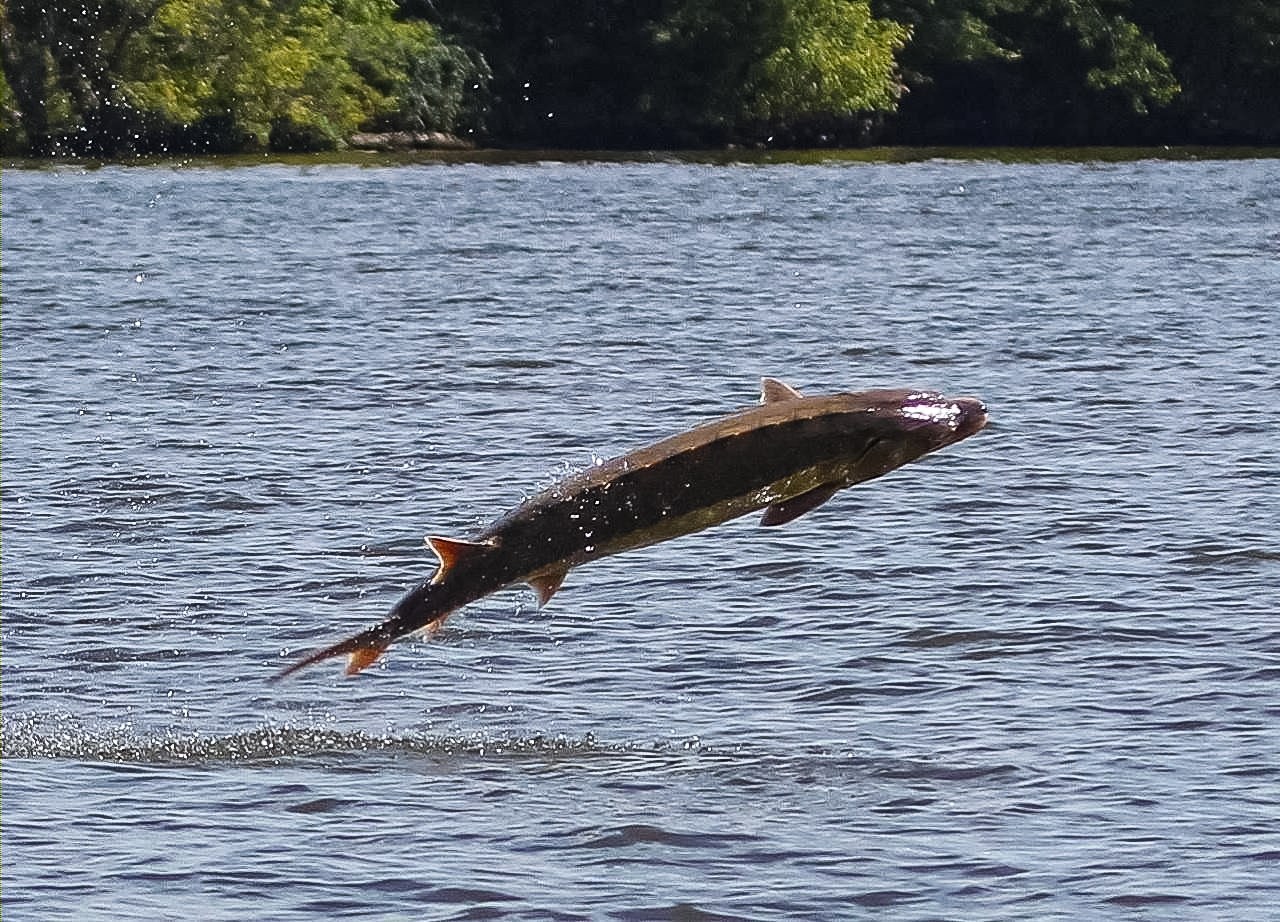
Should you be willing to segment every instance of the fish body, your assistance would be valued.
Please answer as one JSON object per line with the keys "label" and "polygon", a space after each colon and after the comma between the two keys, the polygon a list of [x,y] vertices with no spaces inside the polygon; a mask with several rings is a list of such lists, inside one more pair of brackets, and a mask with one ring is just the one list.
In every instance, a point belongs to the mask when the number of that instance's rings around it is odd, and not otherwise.
{"label": "fish body", "polygon": [[381,624],[303,658],[280,672],[279,678],[329,657],[348,655],[347,673],[352,675],[376,660],[395,639],[417,632],[435,632],[451,612],[507,586],[525,582],[533,587],[543,605],[554,595],[570,569],[599,558],[696,532],[763,508],[763,525],[781,525],[826,502],[837,491],[876,477],[981,430],[988,422],[984,405],[974,398],[948,398],[933,392],[899,389],[805,397],[781,381],[765,378],[760,404],[583,470],[534,495],[469,540],[426,538],[440,561],[435,573],[404,596]]}

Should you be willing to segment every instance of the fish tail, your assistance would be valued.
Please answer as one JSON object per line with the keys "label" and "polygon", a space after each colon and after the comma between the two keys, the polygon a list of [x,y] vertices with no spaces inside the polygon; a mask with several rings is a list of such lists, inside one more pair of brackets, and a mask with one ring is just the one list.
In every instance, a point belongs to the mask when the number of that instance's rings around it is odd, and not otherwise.
{"label": "fish tail", "polygon": [[278,672],[271,681],[278,681],[298,671],[325,660],[343,655],[347,656],[346,675],[355,675],[378,660],[393,642],[404,635],[419,632],[428,636],[438,630],[455,606],[442,597],[439,583],[427,581],[414,589],[398,602],[384,622],[353,636],[307,655]]}
{"label": "fish tail", "polygon": [[345,671],[346,675],[354,675],[373,663],[380,657],[390,644],[390,640],[378,627],[333,644],[310,654],[285,667],[274,676],[272,681],[278,681],[298,671],[330,658],[346,655],[348,659]]}

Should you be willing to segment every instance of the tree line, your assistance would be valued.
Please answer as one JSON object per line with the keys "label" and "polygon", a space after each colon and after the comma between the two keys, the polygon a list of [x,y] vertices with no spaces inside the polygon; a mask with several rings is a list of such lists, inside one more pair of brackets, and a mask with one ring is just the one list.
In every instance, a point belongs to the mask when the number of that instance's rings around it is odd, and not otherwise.
{"label": "tree line", "polygon": [[729,145],[819,146],[873,143],[1015,145],[1195,143],[1280,144],[1280,3],[1271,0],[729,0],[0,0],[0,149],[39,156],[325,149],[340,146],[357,131],[442,131],[486,145],[565,148],[697,148]]}

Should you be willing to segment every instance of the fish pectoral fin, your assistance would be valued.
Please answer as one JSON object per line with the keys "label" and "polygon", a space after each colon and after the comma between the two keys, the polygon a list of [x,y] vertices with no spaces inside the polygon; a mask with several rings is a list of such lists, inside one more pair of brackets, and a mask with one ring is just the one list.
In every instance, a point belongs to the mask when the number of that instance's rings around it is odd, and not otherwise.
{"label": "fish pectoral fin", "polygon": [[539,607],[544,606],[560,588],[568,572],[567,568],[535,575],[527,581],[536,593],[539,601]]}
{"label": "fish pectoral fin", "polygon": [[439,561],[439,566],[433,581],[437,582],[444,577],[448,570],[459,561],[494,546],[493,541],[479,542],[457,539],[452,539],[436,536],[428,536],[424,539],[426,544],[435,553]]}
{"label": "fish pectoral fin", "polygon": [[766,508],[761,520],[762,526],[777,526],[787,523],[816,508],[830,499],[844,484],[837,483],[833,484],[825,484],[790,499],[774,503]]}
{"label": "fish pectoral fin", "polygon": [[761,393],[760,404],[767,404],[786,400],[801,399],[802,395],[799,391],[782,381],[769,377],[762,377],[761,382]]}

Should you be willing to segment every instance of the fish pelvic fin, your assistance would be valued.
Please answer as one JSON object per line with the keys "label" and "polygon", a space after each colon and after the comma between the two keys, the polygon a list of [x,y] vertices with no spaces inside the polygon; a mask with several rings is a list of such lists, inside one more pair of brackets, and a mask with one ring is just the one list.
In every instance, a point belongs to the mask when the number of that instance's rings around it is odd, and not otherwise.
{"label": "fish pelvic fin", "polygon": [[565,568],[539,574],[529,578],[528,583],[536,592],[539,602],[539,607],[546,605],[562,585],[569,568]]}
{"label": "fish pelvic fin", "polygon": [[803,395],[796,389],[782,381],[771,377],[762,377],[761,382],[761,393],[760,404],[766,404],[788,400],[801,399]]}
{"label": "fish pelvic fin", "polygon": [[426,545],[437,555],[439,567],[433,581],[438,582],[445,578],[449,570],[460,561],[496,546],[494,541],[478,542],[460,539],[453,539],[436,536],[429,536],[425,538]]}
{"label": "fish pelvic fin", "polygon": [[790,499],[774,503],[767,507],[761,518],[761,526],[777,526],[785,524],[818,507],[830,499],[845,484],[837,483],[835,484],[825,484]]}

